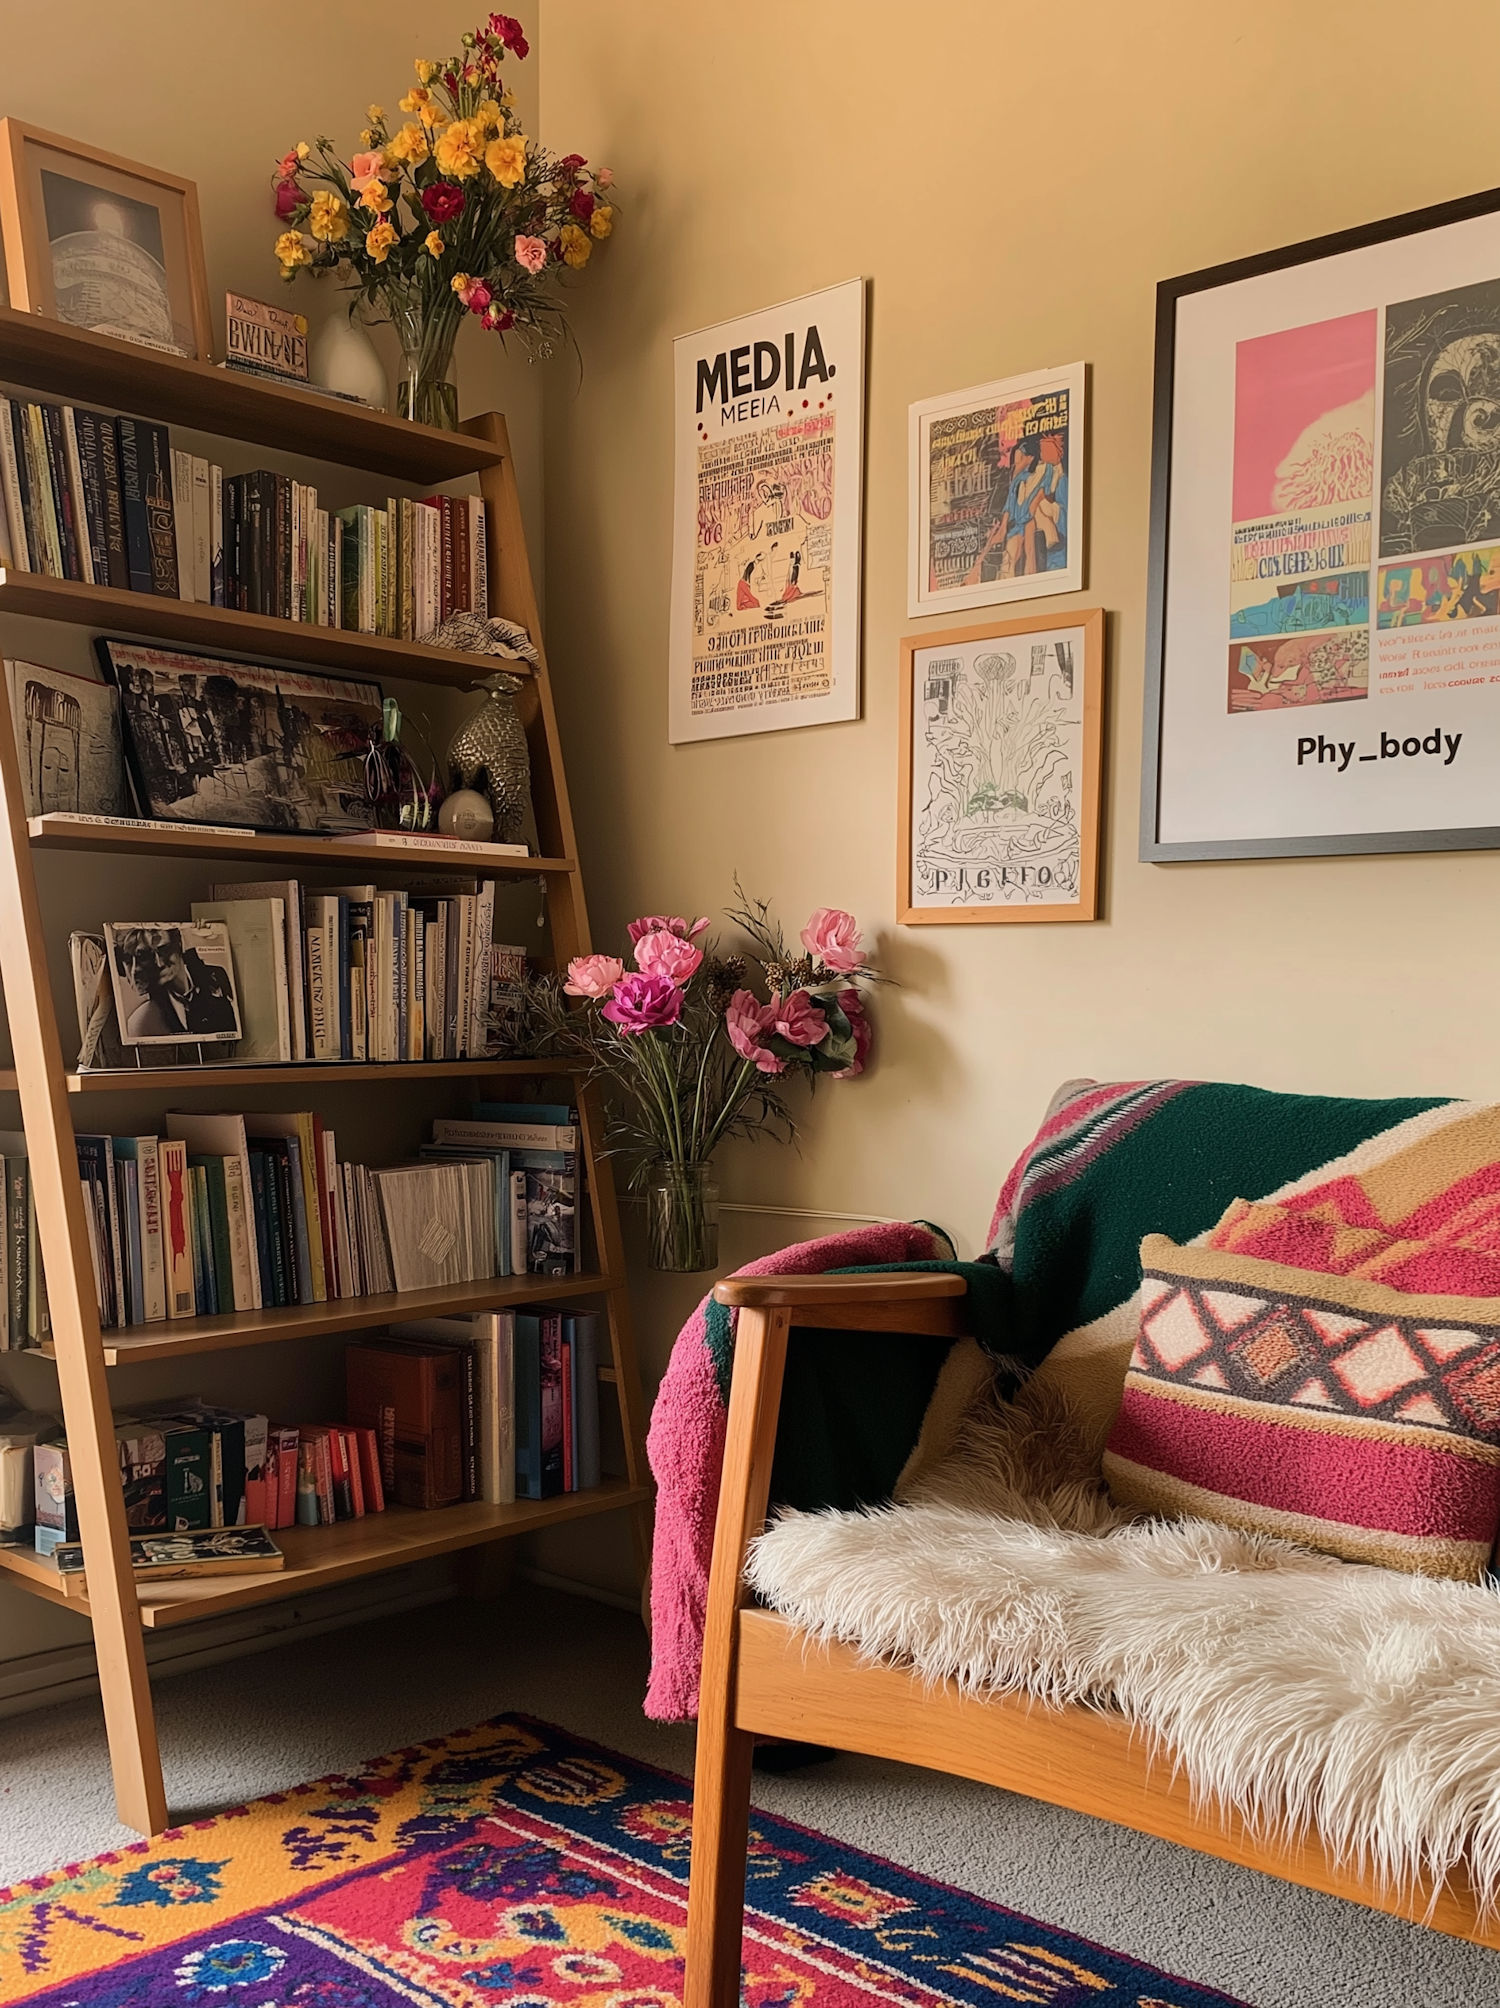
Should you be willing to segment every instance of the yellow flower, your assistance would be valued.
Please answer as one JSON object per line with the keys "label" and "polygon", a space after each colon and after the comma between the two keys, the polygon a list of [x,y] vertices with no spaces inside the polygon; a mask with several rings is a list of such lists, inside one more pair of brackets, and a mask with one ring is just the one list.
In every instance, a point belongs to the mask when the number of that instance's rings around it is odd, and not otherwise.
{"label": "yellow flower", "polygon": [[398,240],[398,233],[387,218],[382,218],[368,230],[364,240],[366,252],[374,263],[384,263],[390,250]]}
{"label": "yellow flower", "polygon": [[426,87],[416,87],[399,101],[399,108],[404,112],[416,114],[424,125],[431,129],[440,128],[448,123],[448,115],[441,107]]}
{"label": "yellow flower", "polygon": [[313,195],[308,226],[313,236],[327,242],[339,242],[347,236],[349,227],[349,214],[347,205],[341,196],[331,191],[321,191]]}
{"label": "yellow flower", "polygon": [[392,136],[384,150],[388,161],[395,163],[408,163],[414,167],[429,157],[429,143],[420,125],[408,121]]}
{"label": "yellow flower", "polygon": [[461,181],[479,172],[483,142],[482,134],[468,121],[460,120],[452,123],[437,137],[435,156],[439,170],[445,175]]}
{"label": "yellow flower", "polygon": [[592,249],[590,238],[572,222],[564,225],[560,233],[563,262],[575,269],[580,269],[588,262]]}
{"label": "yellow flower", "polygon": [[274,251],[283,268],[283,276],[291,277],[297,267],[312,263],[312,256],[300,233],[294,230],[288,230],[280,235],[275,242]]}
{"label": "yellow flower", "polygon": [[[437,72],[439,65],[436,61],[425,59],[417,59],[414,66],[419,84],[426,86]],[[414,109],[403,104],[403,109]]]}
{"label": "yellow flower", "polygon": [[378,215],[388,211],[391,206],[391,198],[378,178],[373,178],[361,185],[360,205]]}
{"label": "yellow flower", "polygon": [[524,179],[527,163],[526,158],[527,140],[523,134],[496,137],[485,150],[485,163],[498,183],[507,188],[516,186]]}
{"label": "yellow flower", "polygon": [[377,135],[373,130],[366,128],[361,133],[361,145],[366,148],[371,148],[377,143]]}
{"label": "yellow flower", "polygon": [[372,103],[367,108],[367,117],[373,123],[381,123],[385,117],[385,107]]}
{"label": "yellow flower", "polygon": [[295,149],[298,158],[304,160],[310,156],[311,148],[307,142],[298,142]]}
{"label": "yellow flower", "polygon": [[445,248],[443,241],[438,231],[434,229],[429,233],[424,241],[424,247],[431,257],[437,258],[442,256]]}
{"label": "yellow flower", "polygon": [[492,99],[485,99],[477,107],[473,115],[473,123],[478,129],[500,131],[503,126],[503,111],[499,103]]}
{"label": "yellow flower", "polygon": [[612,235],[613,221],[613,211],[609,205],[599,205],[594,208],[590,220],[590,232],[595,239],[603,239]]}
{"label": "yellow flower", "polygon": [[473,284],[472,276],[464,272],[454,275],[450,283],[452,291],[456,294],[460,294]]}

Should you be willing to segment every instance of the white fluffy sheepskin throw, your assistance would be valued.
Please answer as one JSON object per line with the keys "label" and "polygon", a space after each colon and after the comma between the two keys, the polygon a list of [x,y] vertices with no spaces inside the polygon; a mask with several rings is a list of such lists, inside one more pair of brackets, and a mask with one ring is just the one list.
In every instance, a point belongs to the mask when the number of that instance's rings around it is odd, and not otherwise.
{"label": "white fluffy sheepskin throw", "polygon": [[1017,1405],[982,1396],[940,1465],[907,1481],[902,1502],[882,1511],[784,1514],[755,1542],[747,1577],[763,1600],[820,1639],[850,1643],[868,1658],[907,1663],[928,1681],[953,1680],[969,1693],[1006,1692],[1120,1711],[1178,1761],[1200,1799],[1235,1808],[1257,1832],[1317,1830],[1337,1855],[1399,1889],[1465,1862],[1485,1909],[1500,1907],[1500,1597],[1489,1589],[1342,1564],[1269,1537],[1250,1537],[1206,1522],[1135,1521],[1111,1505],[1056,1397],[1024,1391]]}

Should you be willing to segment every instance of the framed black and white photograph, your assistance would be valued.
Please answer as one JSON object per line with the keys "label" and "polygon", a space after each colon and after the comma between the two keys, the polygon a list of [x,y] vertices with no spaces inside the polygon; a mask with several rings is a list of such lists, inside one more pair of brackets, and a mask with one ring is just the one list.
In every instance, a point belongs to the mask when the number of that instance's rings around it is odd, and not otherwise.
{"label": "framed black and white photograph", "polygon": [[1141,854],[1148,861],[1500,847],[1500,191],[1493,191],[1170,281],[1158,288],[1151,576]]}
{"label": "framed black and white photograph", "polygon": [[10,306],[81,328],[201,361],[210,361],[210,320],[196,184],[186,179],[10,118],[0,121],[0,229]]}
{"label": "framed black and white photograph", "polygon": [[122,755],[118,692],[104,681],[9,658],[4,664],[28,817],[52,813],[127,816],[131,813]]}
{"label": "framed black and white photograph", "polygon": [[241,1026],[228,926],[222,922],[131,922],[103,923],[121,1042],[124,1047],[176,1045],[185,1041],[222,1045],[240,1040]]}
{"label": "framed black and white photograph", "polygon": [[95,642],[105,674],[119,690],[126,756],[144,816],[164,820],[236,826],[265,831],[346,832],[369,828],[374,820],[365,789],[365,759],[381,728],[383,693],[376,682],[319,676],[280,666],[261,666],[105,637]]}

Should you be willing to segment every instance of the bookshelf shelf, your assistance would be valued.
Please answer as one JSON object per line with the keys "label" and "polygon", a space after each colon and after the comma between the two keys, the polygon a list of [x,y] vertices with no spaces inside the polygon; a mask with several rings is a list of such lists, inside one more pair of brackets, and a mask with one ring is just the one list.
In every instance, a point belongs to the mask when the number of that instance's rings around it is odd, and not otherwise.
{"label": "bookshelf shelf", "polygon": [[[492,662],[472,653],[440,649],[397,638],[332,628],[0,567],[0,613],[85,625],[179,644],[188,643],[243,656],[336,669],[370,678],[393,677],[469,688]],[[506,659],[506,672],[529,677],[530,664]]]}
{"label": "bookshelf shelf", "polygon": [[597,1273],[585,1273],[557,1278],[534,1275],[446,1285],[430,1290],[395,1293],[109,1329],[100,1337],[105,1366],[136,1364],[327,1335],[344,1335],[392,1322],[460,1315],[524,1304],[564,1301],[573,1297],[598,1295],[619,1287]]}
{"label": "bookshelf shelf", "polygon": [[[146,1834],[170,1825],[144,1647],[144,1632],[526,1533],[557,1522],[626,1509],[642,1571],[650,1556],[644,1415],[611,1164],[604,1154],[597,1091],[564,1063],[503,1060],[67,1072],[44,939],[36,857],[47,850],[95,853],[103,919],[116,863],[131,857],[195,858],[223,866],[338,866],[341,878],[452,871],[543,881],[554,963],[589,952],[589,930],[561,753],[505,420],[494,412],[467,421],[461,434],[438,433],[0,308],[0,380],[421,483],[476,473],[487,516],[490,608],[528,630],[540,653],[517,698],[530,755],[540,857],[493,858],[480,846],[447,851],[415,840],[392,847],[304,836],[106,825],[54,814],[29,822],[10,707],[0,706],[0,966],[12,1052],[0,1089],[17,1097],[28,1153],[30,1194],[47,1282],[55,1366],[88,1579],[87,1601],[63,1592],[54,1569],[32,1551],[0,1546],[0,1581],[86,1614],[91,1621],[120,1820]],[[580,1123],[578,1223],[592,1225],[591,1272],[563,1277],[529,1276],[101,1331],[74,1123],[78,1096],[233,1094],[278,1087],[304,1109],[330,1086],[572,1076]],[[288,1567],[273,1574],[138,1586],[132,1570],[108,1369],[365,1331],[397,1321],[594,1298],[609,1338],[598,1379],[618,1406],[625,1472],[591,1491],[503,1508],[472,1504],[425,1513],[399,1509],[326,1528],[276,1530]],[[0,572],[0,611],[352,672],[468,686],[493,662],[479,657],[23,573]],[[405,1124],[412,1110],[406,1094],[389,1098]]]}
{"label": "bookshelf shelf", "polygon": [[336,865],[374,871],[480,872],[487,876],[535,877],[540,874],[567,875],[577,870],[576,862],[568,857],[497,857],[476,846],[451,849],[414,840],[398,845],[373,845],[354,840],[287,833],[217,832],[184,825],[179,829],[93,823],[79,817],[55,813],[30,819],[28,829],[33,849],[235,860],[248,864],[285,863],[311,868]]}
{"label": "bookshelf shelf", "polygon": [[[560,1078],[580,1072],[577,1064],[552,1060],[477,1059],[399,1063],[297,1063],[286,1065],[203,1067],[176,1069],[123,1069],[68,1074],[65,1078],[68,1094],[119,1094],[150,1090],[180,1092],[196,1090],[235,1091],[282,1084],[305,1088],[358,1082],[371,1087],[387,1081],[504,1078]],[[15,1076],[0,1074],[0,1090],[15,1086]]]}
{"label": "bookshelf shelf", "polygon": [[501,465],[504,449],[488,439],[419,426],[335,398],[281,386],[6,308],[0,308],[0,380],[102,406],[414,483],[445,482]]}
{"label": "bookshelf shelf", "polygon": [[[144,1628],[157,1630],[300,1593],[322,1589],[343,1581],[601,1512],[646,1504],[651,1496],[647,1487],[615,1479],[587,1492],[504,1505],[469,1504],[423,1511],[395,1506],[380,1514],[327,1527],[278,1530],[275,1537],[286,1558],[284,1569],[266,1574],[210,1577],[138,1586],[139,1618]],[[66,1592],[52,1563],[23,1550],[0,1548],[0,1579],[11,1576],[63,1606],[85,1614],[90,1608],[87,1596]]]}

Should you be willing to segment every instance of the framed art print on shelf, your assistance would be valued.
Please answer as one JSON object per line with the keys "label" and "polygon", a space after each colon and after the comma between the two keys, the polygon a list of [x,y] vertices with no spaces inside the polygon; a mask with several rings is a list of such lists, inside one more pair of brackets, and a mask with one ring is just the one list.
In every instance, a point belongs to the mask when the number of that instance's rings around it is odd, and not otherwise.
{"label": "framed art print on shelf", "polygon": [[1141,856],[1150,861],[1500,847],[1500,191],[1493,191],[1178,279],[1159,287],[1150,595]]}
{"label": "framed art print on shelf", "polygon": [[188,180],[9,118],[0,121],[0,228],[9,304],[17,309],[192,359],[210,361],[210,320],[196,186]]}
{"label": "framed art print on shelf", "polygon": [[1097,917],[1105,613],[1097,608],[1070,614],[1037,616],[905,637],[902,642],[897,919],[903,924],[1089,921]]}
{"label": "framed art print on shelf", "polygon": [[925,400],[910,407],[909,614],[915,616],[994,605],[1083,589],[1086,365],[1078,364],[1021,375]]}
{"label": "framed art print on shelf", "polygon": [[865,285],[857,279],[678,338],[674,345],[675,467],[668,736],[674,744],[853,719],[859,716]]}

